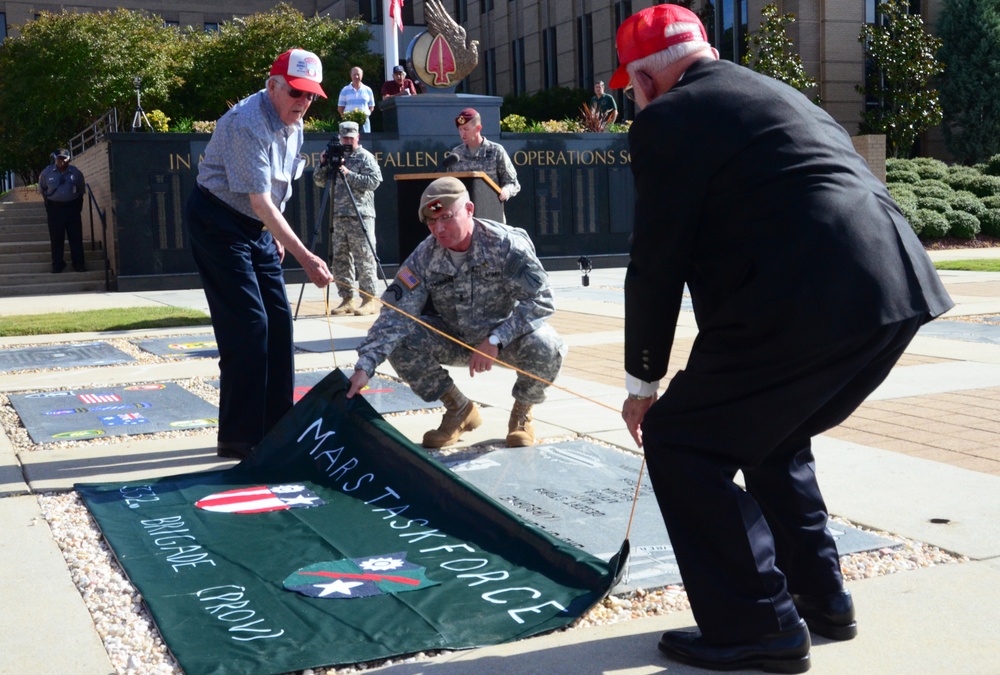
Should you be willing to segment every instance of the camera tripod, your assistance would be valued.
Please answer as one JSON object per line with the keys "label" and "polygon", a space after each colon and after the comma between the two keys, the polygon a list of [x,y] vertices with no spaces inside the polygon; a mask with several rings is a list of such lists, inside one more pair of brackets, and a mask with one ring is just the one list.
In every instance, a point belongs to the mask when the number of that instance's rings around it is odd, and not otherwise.
{"label": "camera tripod", "polygon": [[133,118],[131,130],[135,132],[143,129],[145,125],[151,132],[153,128],[141,105],[141,78],[137,77],[133,80],[137,99],[137,106]]}
{"label": "camera tripod", "polygon": [[[366,228],[356,199],[352,189],[348,183],[345,175],[340,172],[339,165],[334,168],[334,176],[332,180],[328,178],[324,187],[323,194],[313,230],[311,234],[308,249],[315,254],[314,248],[319,240],[320,230],[330,196],[338,175],[351,200],[356,218],[364,233],[366,242],[375,262],[379,274],[387,289],[389,284],[376,250],[371,235]],[[332,268],[333,258],[333,242],[334,232],[332,213],[329,230],[327,257],[327,262]],[[307,282],[303,282],[292,320],[297,319]],[[326,287],[326,298],[329,299],[331,285]]]}

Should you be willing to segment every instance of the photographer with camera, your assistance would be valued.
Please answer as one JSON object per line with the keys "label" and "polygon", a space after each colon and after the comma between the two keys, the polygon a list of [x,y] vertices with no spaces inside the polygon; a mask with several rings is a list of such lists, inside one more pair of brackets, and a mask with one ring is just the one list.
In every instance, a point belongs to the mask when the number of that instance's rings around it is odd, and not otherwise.
{"label": "photographer with camera", "polygon": [[[349,121],[340,123],[338,139],[332,139],[321,156],[321,163],[314,173],[314,181],[317,186],[323,186],[332,179],[333,200],[330,231],[332,250],[332,270],[342,302],[331,311],[332,315],[370,315],[378,312],[376,280],[374,192],[382,182],[382,174],[374,156],[360,145],[358,123]],[[362,295],[361,303],[357,304],[354,292],[355,278]]]}

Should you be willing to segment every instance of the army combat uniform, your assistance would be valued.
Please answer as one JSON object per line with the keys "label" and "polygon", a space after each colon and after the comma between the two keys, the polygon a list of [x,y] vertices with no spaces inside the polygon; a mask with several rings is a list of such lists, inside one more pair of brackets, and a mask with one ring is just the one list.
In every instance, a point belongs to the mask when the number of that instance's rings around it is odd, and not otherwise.
{"label": "army combat uniform", "polygon": [[485,173],[501,188],[507,188],[510,197],[517,195],[521,189],[514,166],[503,146],[483,138],[480,146],[474,150],[470,149],[464,143],[452,149],[451,154],[458,157],[458,162],[448,169],[453,172],[478,171]]}
{"label": "army combat uniform", "polygon": [[[437,314],[420,316],[420,319],[474,348],[492,333],[500,339],[499,359],[551,383],[558,374],[566,350],[562,339],[544,320],[554,313],[554,301],[546,273],[537,258],[532,243],[525,231],[476,217],[469,254],[460,269],[456,269],[450,253],[431,236],[424,240],[404,262],[391,285],[382,296],[382,302],[419,317],[429,297]],[[355,367],[372,376],[377,366],[385,359],[424,401],[436,401],[454,386],[450,373],[440,365],[468,365],[471,351],[431,331],[390,308],[385,306],[358,350],[359,358]],[[544,401],[546,385],[519,372],[512,393],[516,402],[529,405]]]}
{"label": "army combat uniform", "polygon": [[332,181],[331,188],[333,201],[331,230],[332,244],[332,258],[331,265],[340,297],[346,301],[353,301],[355,278],[363,301],[377,295],[377,277],[376,262],[372,249],[375,245],[375,221],[374,192],[382,182],[382,175],[374,155],[361,146],[345,156],[344,166],[350,171],[344,176],[354,195],[364,226],[359,223],[350,194],[337,174],[337,168],[331,164],[317,168],[314,173],[314,183],[322,188],[328,179]]}

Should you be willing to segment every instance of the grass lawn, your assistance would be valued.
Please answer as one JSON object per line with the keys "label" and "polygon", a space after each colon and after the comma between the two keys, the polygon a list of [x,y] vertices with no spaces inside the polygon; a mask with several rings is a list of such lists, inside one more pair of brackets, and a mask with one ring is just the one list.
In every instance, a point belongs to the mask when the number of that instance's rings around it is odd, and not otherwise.
{"label": "grass lawn", "polygon": [[35,314],[0,317],[0,337],[128,330],[139,329],[210,325],[210,317],[201,311],[174,307],[155,306],[44,314]]}
{"label": "grass lawn", "polygon": [[996,272],[1000,271],[1000,259],[974,259],[970,260],[955,260],[934,262],[935,269],[944,270],[976,271],[991,272]]}

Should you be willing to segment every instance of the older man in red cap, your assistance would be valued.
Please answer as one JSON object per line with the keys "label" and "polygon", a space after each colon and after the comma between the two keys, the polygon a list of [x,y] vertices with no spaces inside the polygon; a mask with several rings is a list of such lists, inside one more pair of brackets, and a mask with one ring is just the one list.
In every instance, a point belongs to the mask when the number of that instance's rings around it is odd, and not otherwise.
{"label": "older man in red cap", "polygon": [[306,163],[300,154],[304,139],[302,120],[316,97],[327,97],[322,88],[322,65],[315,53],[293,48],[275,59],[264,89],[238,102],[219,120],[198,167],[197,185],[188,200],[185,217],[193,255],[198,267],[211,314],[220,356],[220,408],[217,450],[219,457],[243,459],[293,404],[294,369],[291,314],[280,266],[287,250],[298,261],[311,282],[323,289],[333,278],[325,261],[311,252],[296,235],[283,214],[294,181],[301,176]]}
{"label": "older man in red cap", "polygon": [[[920,326],[952,305],[916,236],[885,188],[854,150],[847,133],[825,112],[791,87],[732,63],[719,60],[697,15],[677,5],[656,5],[627,19],[616,34],[620,66],[609,84],[628,88],[640,109],[628,134],[637,200],[625,294],[626,425],[647,457],[650,475],[699,631],[667,631],[658,647],[675,660],[715,670],[760,669],[794,674],[809,669],[810,631],[834,640],[853,639],[857,631],[851,595],[844,589],[835,542],[827,526],[828,514],[816,477],[810,438],[844,421],[885,378]],[[690,292],[699,332],[686,365],[658,399],[659,381],[665,375],[685,285]],[[733,480],[742,471],[745,490]]]}
{"label": "older man in red cap", "polygon": [[479,171],[488,175],[500,189],[499,200],[503,203],[520,192],[520,188],[515,168],[503,146],[490,141],[482,136],[481,115],[474,108],[465,108],[454,120],[463,144],[451,149],[451,155],[457,158],[457,162],[450,165],[449,170],[454,172],[469,171]]}

